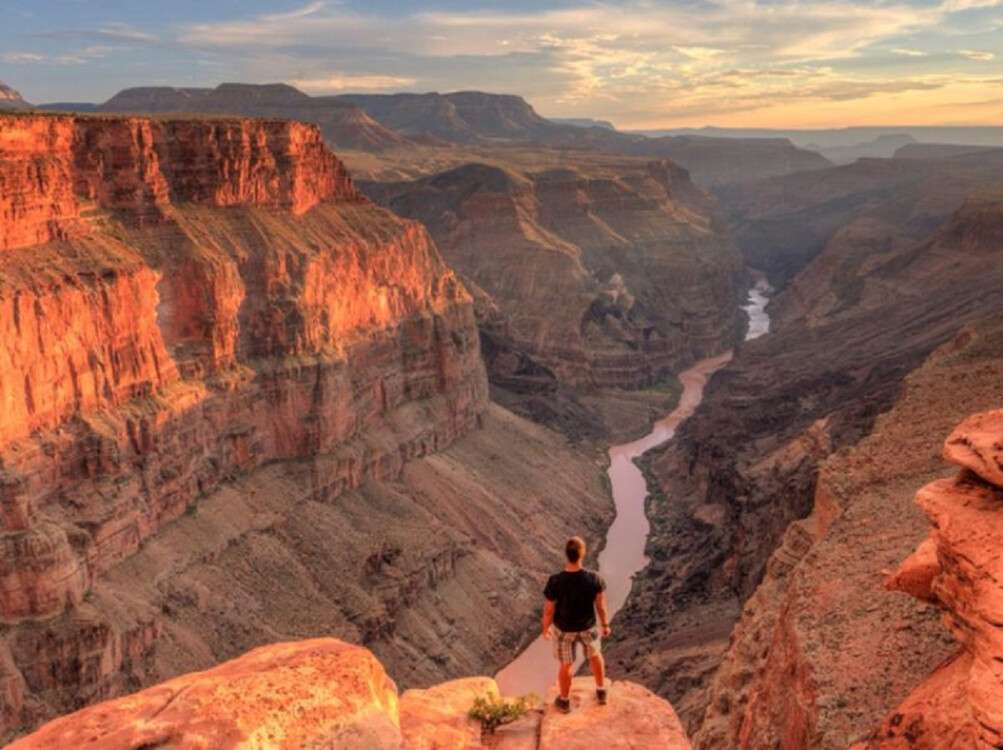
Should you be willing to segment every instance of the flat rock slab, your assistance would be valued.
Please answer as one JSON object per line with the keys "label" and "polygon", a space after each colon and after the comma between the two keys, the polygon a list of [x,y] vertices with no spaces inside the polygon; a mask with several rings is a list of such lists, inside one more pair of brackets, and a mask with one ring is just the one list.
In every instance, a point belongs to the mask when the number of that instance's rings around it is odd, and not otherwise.
{"label": "flat rock slab", "polygon": [[594,683],[590,677],[574,680],[571,697],[572,712],[564,715],[552,706],[552,694],[541,726],[539,750],[661,750],[690,750],[691,746],[675,712],[667,703],[645,688],[631,683],[609,682],[609,703],[604,707],[596,702]]}

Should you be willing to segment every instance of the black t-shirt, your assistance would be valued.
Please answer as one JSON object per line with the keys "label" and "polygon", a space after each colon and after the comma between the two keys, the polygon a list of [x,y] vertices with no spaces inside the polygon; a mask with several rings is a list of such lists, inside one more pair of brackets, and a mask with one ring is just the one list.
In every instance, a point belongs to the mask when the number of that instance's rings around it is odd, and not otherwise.
{"label": "black t-shirt", "polygon": [[578,632],[588,630],[596,624],[595,605],[595,597],[606,589],[606,583],[597,573],[583,569],[575,572],[562,571],[550,577],[544,591],[544,595],[547,599],[556,603],[554,621],[555,627],[564,632]]}

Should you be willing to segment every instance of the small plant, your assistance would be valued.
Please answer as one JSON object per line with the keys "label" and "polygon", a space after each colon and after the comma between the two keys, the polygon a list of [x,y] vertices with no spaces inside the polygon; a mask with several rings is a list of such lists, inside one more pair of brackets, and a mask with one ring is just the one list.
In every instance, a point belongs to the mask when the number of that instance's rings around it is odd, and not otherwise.
{"label": "small plant", "polygon": [[539,703],[539,698],[533,694],[510,700],[498,696],[486,695],[475,698],[474,702],[468,713],[468,717],[480,722],[483,736],[493,735],[498,727],[515,721],[523,717]]}

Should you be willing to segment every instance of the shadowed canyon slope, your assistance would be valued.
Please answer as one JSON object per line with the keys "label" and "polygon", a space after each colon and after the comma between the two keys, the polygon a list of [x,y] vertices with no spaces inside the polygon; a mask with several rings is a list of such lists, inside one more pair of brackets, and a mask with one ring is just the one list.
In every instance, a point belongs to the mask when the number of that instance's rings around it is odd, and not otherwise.
{"label": "shadowed canyon slope", "polygon": [[669,162],[611,160],[539,171],[520,171],[487,164],[471,164],[417,181],[401,183],[365,183],[364,190],[379,203],[426,224],[446,258],[475,291],[484,350],[492,383],[504,392],[498,394],[544,422],[564,423],[572,433],[593,428],[572,425],[589,408],[576,400],[579,394],[611,388],[642,389],[661,385],[693,361],[728,348],[737,337],[740,324],[738,305],[744,276],[731,241],[717,219],[715,203],[691,183],[686,171]]}
{"label": "shadowed canyon slope", "polygon": [[[971,147],[967,149],[944,158],[862,159],[849,165],[720,187],[715,191],[733,226],[735,238],[749,264],[767,272],[775,283],[786,283],[824,251],[831,249],[832,261],[816,265],[816,271],[826,271],[837,276],[855,277],[855,271],[842,273],[843,256],[854,257],[857,264],[871,256],[897,251],[926,238],[971,196],[983,192],[998,195],[1001,189],[998,176],[1003,165],[1003,148],[973,153]],[[827,304],[828,296],[824,287],[812,304]]]}
{"label": "shadowed canyon slope", "polygon": [[598,706],[584,680],[575,682],[572,698],[576,710],[565,716],[548,707],[534,709],[518,721],[502,727],[492,736],[483,736],[480,724],[466,716],[476,697],[499,697],[498,685],[488,677],[470,677],[400,694],[378,661],[367,650],[329,638],[268,645],[202,673],[185,675],[142,692],[58,719],[11,746],[11,750],[37,750],[86,744],[99,750],[134,750],[138,748],[248,748],[362,750],[583,750],[600,745],[608,750],[647,748],[662,750],[689,750],[690,746],[671,706],[638,685],[618,681],[611,688],[617,699],[608,706]]}
{"label": "shadowed canyon slope", "polygon": [[[204,668],[260,643],[332,632],[374,647],[401,681],[411,684],[497,668],[522,639],[549,560],[545,551],[585,522],[587,536],[597,541],[612,511],[594,457],[567,449],[555,435],[489,405],[471,298],[419,225],[399,218],[361,198],[315,127],[281,121],[11,115],[0,118],[0,341],[0,395],[5,415],[0,433],[0,676],[5,736],[62,712],[187,670]],[[525,544],[524,520],[536,517],[534,542]]]}
{"label": "shadowed canyon slope", "polygon": [[[610,649],[612,661],[671,699],[683,717],[704,747],[735,746],[840,747],[869,730],[916,677],[944,654],[941,639],[928,640],[930,615],[896,612],[898,605],[863,585],[881,580],[880,570],[915,544],[915,526],[903,525],[873,541],[859,525],[883,503],[853,491],[853,478],[833,480],[848,491],[825,490],[817,470],[826,457],[890,426],[874,420],[890,407],[908,409],[902,382],[938,348],[1003,311],[1000,232],[1003,202],[973,194],[943,225],[920,242],[893,244],[884,252],[862,253],[851,242],[818,258],[770,306],[783,312],[808,279],[827,278],[811,295],[820,307],[814,315],[779,315],[777,331],[743,346],[732,363],[713,379],[701,407],[673,444],[649,457],[648,470],[657,489],[650,503],[654,531],[648,547],[653,564],[640,577],[620,623],[628,638]],[[951,394],[966,384],[942,373],[923,432],[910,436],[927,458],[961,409],[986,408],[998,394],[998,369],[989,369],[969,400]],[[858,598],[833,609],[832,599],[791,603],[783,598],[784,578],[803,556],[819,596],[834,597],[836,570],[847,576],[846,591]],[[907,644],[897,668],[891,643],[908,639],[900,634],[888,639],[879,655],[867,639],[876,631],[866,625],[857,630],[852,615],[872,623],[867,611],[893,624],[899,615],[915,623],[918,648]],[[842,528],[835,519],[846,512],[850,538],[832,544],[833,558],[821,566],[811,549],[815,539]],[[805,693],[777,692],[779,673],[818,676]],[[838,552],[859,562],[859,579],[849,572]],[[842,274],[824,274],[818,266],[841,262]],[[996,359],[998,343],[986,347],[980,358]],[[727,639],[744,603],[745,609],[729,648]],[[983,368],[973,354],[972,378],[980,378]],[[835,684],[859,679],[868,687]],[[858,526],[849,526],[857,502]],[[818,520],[802,521],[815,507]],[[705,690],[716,670],[713,691]]]}

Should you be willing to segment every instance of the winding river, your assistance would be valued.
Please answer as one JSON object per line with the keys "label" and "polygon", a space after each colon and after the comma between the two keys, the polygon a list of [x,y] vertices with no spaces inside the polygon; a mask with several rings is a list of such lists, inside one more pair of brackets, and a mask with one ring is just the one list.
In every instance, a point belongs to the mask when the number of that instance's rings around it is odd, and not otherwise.
{"label": "winding river", "polygon": [[[607,533],[606,545],[598,557],[598,569],[607,582],[607,599],[610,617],[614,616],[625,603],[631,588],[633,576],[644,568],[648,562],[645,549],[650,527],[644,508],[648,492],[644,476],[634,461],[649,450],[671,439],[682,422],[693,414],[702,399],[704,388],[711,375],[727,363],[733,355],[729,352],[699,362],[678,376],[684,388],[678,404],[669,415],[654,424],[651,432],[636,441],[610,447],[610,465],[608,471],[617,515]],[[535,693],[544,697],[556,678],[556,665],[552,656],[552,644],[539,637],[496,675],[502,694],[509,695]],[[750,289],[747,304],[743,307],[749,318],[747,341],[768,333],[770,322],[765,309],[771,288],[763,275],[756,273],[754,286]]]}

